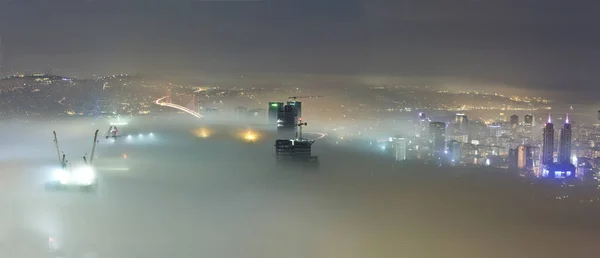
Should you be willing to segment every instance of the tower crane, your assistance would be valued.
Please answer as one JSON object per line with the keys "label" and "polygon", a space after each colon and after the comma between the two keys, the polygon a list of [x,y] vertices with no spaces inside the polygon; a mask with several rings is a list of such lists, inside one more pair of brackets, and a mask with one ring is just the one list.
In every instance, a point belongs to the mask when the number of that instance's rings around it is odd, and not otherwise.
{"label": "tower crane", "polygon": [[296,101],[294,100],[308,98],[310,99],[315,98],[320,98],[325,96],[291,96],[289,97],[288,98],[288,99],[292,100]]}

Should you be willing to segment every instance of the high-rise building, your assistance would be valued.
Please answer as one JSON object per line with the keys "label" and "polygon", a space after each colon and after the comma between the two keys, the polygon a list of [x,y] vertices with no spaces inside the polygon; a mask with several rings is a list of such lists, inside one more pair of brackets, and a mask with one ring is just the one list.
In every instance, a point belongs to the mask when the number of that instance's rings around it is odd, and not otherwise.
{"label": "high-rise building", "polygon": [[524,124],[525,126],[529,126],[530,127],[534,125],[533,122],[534,124],[534,116],[532,114],[528,114],[524,116]]}
{"label": "high-rise building", "polygon": [[508,161],[508,165],[510,169],[516,169],[518,166],[518,150],[516,147],[515,149],[511,148],[509,150]]}
{"label": "high-rise building", "polygon": [[548,120],[543,130],[543,144],[542,157],[541,161],[543,165],[551,164],[553,163],[554,141],[554,127],[551,120],[551,117],[549,116]]}
{"label": "high-rise building", "polygon": [[395,145],[396,157],[396,161],[402,161],[406,160],[407,152],[407,146],[406,139],[404,138],[396,138],[395,141]]}
{"label": "high-rise building", "polygon": [[518,125],[519,121],[519,117],[516,115],[512,115],[510,118],[510,123],[512,128],[516,128]]}
{"label": "high-rise building", "polygon": [[292,106],[294,107],[296,114],[298,118],[302,118],[302,102],[298,101],[289,101],[288,100],[287,105]]}
{"label": "high-rise building", "polygon": [[297,127],[298,122],[297,118],[298,118],[296,111],[295,106],[289,105],[285,105],[278,111],[277,122],[277,128],[278,132],[295,132]]}
{"label": "high-rise building", "polygon": [[517,147],[517,167],[518,169],[527,170],[532,170],[533,168],[533,149],[529,146],[521,145]]}
{"label": "high-rise building", "polygon": [[428,133],[427,134],[429,123],[429,118],[426,117],[425,113],[421,112],[420,111],[418,118],[418,122],[416,130],[416,137],[420,138],[424,138],[426,137]]}
{"label": "high-rise building", "polygon": [[277,124],[278,114],[278,112],[284,107],[283,102],[269,102],[268,111],[268,119],[267,117],[268,124],[272,124],[273,125]]}
{"label": "high-rise building", "polygon": [[432,149],[435,153],[440,154],[440,155],[444,153],[445,149],[446,131],[446,124],[443,122],[430,122],[429,125],[429,135],[430,141],[432,145]]}
{"label": "high-rise building", "polygon": [[448,144],[448,152],[450,159],[450,160],[453,164],[457,164],[461,162],[461,143],[455,140],[451,140]]}
{"label": "high-rise building", "polygon": [[466,131],[468,126],[468,118],[465,114],[459,113],[457,113],[455,118],[455,122],[458,130],[462,131]]}
{"label": "high-rise building", "polygon": [[558,163],[571,163],[572,136],[571,124],[569,122],[568,114],[565,121],[561,129],[560,135],[559,144]]}

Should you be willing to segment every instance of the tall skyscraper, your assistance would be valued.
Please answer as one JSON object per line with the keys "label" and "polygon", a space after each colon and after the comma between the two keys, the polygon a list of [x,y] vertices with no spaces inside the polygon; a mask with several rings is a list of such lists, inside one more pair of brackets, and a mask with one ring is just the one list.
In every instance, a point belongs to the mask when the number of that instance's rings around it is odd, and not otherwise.
{"label": "tall skyscraper", "polygon": [[302,118],[302,102],[298,101],[289,101],[288,100],[287,105],[292,106],[294,107],[296,114],[298,118]]}
{"label": "tall skyscraper", "polygon": [[277,122],[277,131],[280,132],[295,132],[297,127],[298,121],[297,111],[294,105],[289,105],[289,104],[284,106],[278,111]]}
{"label": "tall skyscraper", "polygon": [[518,166],[518,150],[516,147],[515,149],[511,148],[509,150],[508,161],[508,165],[510,169],[516,169]]}
{"label": "tall skyscraper", "polygon": [[529,146],[528,146],[521,145],[517,147],[517,167],[518,169],[527,170],[531,170],[533,167],[533,149]]}
{"label": "tall skyscraper", "polygon": [[565,122],[562,127],[561,130],[560,134],[559,145],[558,162],[561,163],[571,163],[572,136],[571,124],[569,123],[569,119],[567,114]]}
{"label": "tall skyscraper", "polygon": [[543,143],[542,158],[541,160],[543,165],[553,164],[554,139],[554,127],[551,120],[551,119],[550,115],[546,124],[543,130]]}
{"label": "tall skyscraper", "polygon": [[406,156],[407,148],[406,139],[404,138],[396,138],[395,141],[395,145],[396,157],[396,161],[402,161],[406,160]]}
{"label": "tall skyscraper", "polygon": [[444,153],[445,149],[446,131],[446,124],[443,122],[430,122],[429,125],[429,135],[430,141],[432,144],[432,149],[435,153],[440,154],[440,155]]}
{"label": "tall skyscraper", "polygon": [[516,128],[518,125],[519,121],[519,117],[516,115],[512,115],[510,118],[510,123],[512,128]]}
{"label": "tall skyscraper", "polygon": [[272,124],[273,125],[277,124],[278,114],[278,113],[283,107],[283,102],[269,102],[268,111],[268,119],[267,117],[268,124]]}
{"label": "tall skyscraper", "polygon": [[452,163],[453,164],[459,164],[461,161],[461,143],[455,140],[451,140],[448,144],[448,151],[450,159],[450,160]]}
{"label": "tall skyscraper", "polygon": [[419,138],[424,139],[426,136],[427,138],[428,133],[429,119],[423,112],[420,112],[418,116],[418,122],[416,130],[416,136]]}
{"label": "tall skyscraper", "polygon": [[468,126],[468,118],[465,114],[459,113],[457,113],[455,118],[455,122],[457,126],[457,129],[461,131],[466,131]]}
{"label": "tall skyscraper", "polygon": [[532,114],[528,114],[524,116],[524,125],[527,126],[533,126],[534,116]]}

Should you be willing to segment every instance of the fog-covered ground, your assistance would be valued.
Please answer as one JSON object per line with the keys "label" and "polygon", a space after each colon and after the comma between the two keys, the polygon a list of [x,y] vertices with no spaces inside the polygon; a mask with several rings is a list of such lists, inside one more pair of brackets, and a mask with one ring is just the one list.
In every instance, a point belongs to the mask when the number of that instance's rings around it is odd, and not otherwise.
{"label": "fog-covered ground", "polygon": [[[277,171],[273,159],[275,134],[259,130],[259,140],[252,144],[238,137],[244,126],[209,125],[186,116],[134,119],[120,129],[123,134],[132,134],[133,139],[119,138],[114,143],[103,137],[108,129],[108,120],[94,120],[3,122],[0,128],[2,134],[0,167],[0,257],[48,257],[48,237],[54,238],[65,257],[220,257],[252,258],[289,257],[449,257],[597,257],[596,244],[600,228],[596,219],[600,214],[596,203],[582,204],[566,204],[544,197],[527,182],[504,172],[462,168],[442,169],[415,165],[398,166],[380,156],[346,150],[325,141],[317,141],[313,148],[322,163],[319,171]],[[98,192],[46,191],[42,185],[51,168],[58,164],[51,131],[57,131],[61,148],[73,164],[81,162],[83,154],[90,153],[94,129],[101,129],[95,164],[100,175]],[[208,131],[207,138],[197,137],[200,127]]]}

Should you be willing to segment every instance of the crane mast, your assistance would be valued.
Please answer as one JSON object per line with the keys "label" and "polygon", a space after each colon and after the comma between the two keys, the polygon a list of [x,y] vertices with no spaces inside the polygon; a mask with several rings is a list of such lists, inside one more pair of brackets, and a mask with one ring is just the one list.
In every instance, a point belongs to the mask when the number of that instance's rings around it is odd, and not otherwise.
{"label": "crane mast", "polygon": [[63,165],[64,167],[64,153],[63,156],[62,160],[61,157],[58,141],[57,138],[57,135],[55,131],[53,131],[55,147],[56,147],[57,154],[58,160],[62,167]]}
{"label": "crane mast", "polygon": [[[89,164],[91,165],[93,161],[94,157],[95,151],[97,140],[97,138],[99,130],[96,130],[94,136],[93,145],[91,153],[90,160]],[[85,156],[84,159],[85,161]]]}

